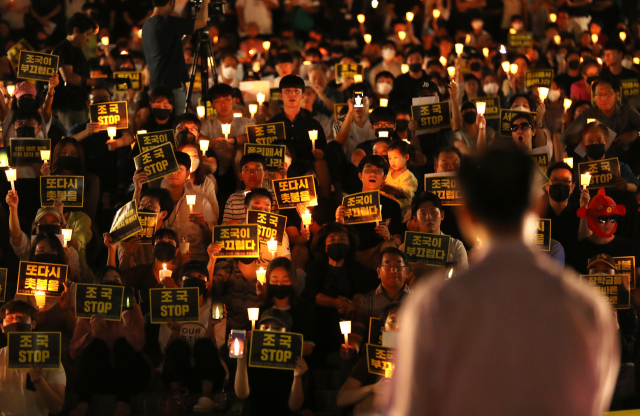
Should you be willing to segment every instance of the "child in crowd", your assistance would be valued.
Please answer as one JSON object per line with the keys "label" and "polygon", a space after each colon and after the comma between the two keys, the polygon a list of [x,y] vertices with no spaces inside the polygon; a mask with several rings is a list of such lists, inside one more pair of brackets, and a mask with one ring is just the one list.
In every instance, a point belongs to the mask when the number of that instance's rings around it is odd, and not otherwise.
{"label": "child in crowd", "polygon": [[394,200],[399,203],[402,210],[402,222],[405,223],[411,218],[411,201],[418,187],[418,182],[416,178],[407,168],[407,164],[410,158],[409,151],[409,146],[405,141],[396,140],[391,143],[388,148],[388,157],[390,168],[389,174],[386,176],[385,181],[380,190],[382,194]]}

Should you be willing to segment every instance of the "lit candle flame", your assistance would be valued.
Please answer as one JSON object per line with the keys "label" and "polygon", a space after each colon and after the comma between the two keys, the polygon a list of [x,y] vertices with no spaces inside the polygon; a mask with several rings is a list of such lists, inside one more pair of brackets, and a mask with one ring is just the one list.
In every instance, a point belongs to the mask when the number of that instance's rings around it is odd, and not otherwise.
{"label": "lit candle flame", "polygon": [[240,345],[238,339],[239,338],[236,338],[233,345],[234,345],[234,355],[239,355],[240,349]]}

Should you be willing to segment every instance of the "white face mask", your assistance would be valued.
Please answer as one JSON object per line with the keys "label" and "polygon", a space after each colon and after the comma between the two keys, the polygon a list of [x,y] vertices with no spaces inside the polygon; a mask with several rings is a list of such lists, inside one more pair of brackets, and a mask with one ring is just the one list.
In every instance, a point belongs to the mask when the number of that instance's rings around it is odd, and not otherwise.
{"label": "white face mask", "polygon": [[630,59],[623,59],[621,63],[622,67],[626,69],[631,69],[633,65],[633,61]]}
{"label": "white face mask", "polygon": [[382,56],[384,60],[391,60],[395,58],[396,52],[396,51],[392,49],[387,48],[382,50]]}
{"label": "white face mask", "polygon": [[381,82],[376,84],[378,85],[376,86],[378,94],[383,95],[388,95],[392,89],[392,86],[389,84],[385,82]]}
{"label": "white face mask", "polygon": [[559,98],[561,94],[560,90],[549,90],[547,97],[548,98],[550,102],[556,102]]}
{"label": "white face mask", "polygon": [[497,83],[491,82],[492,83],[488,83],[483,86],[483,90],[487,95],[492,96],[497,94],[499,89],[499,85]]}
{"label": "white face mask", "polygon": [[195,172],[198,168],[200,163],[200,160],[197,158],[191,158],[191,166],[190,171],[191,173]]}
{"label": "white face mask", "polygon": [[223,77],[227,79],[231,79],[235,78],[236,72],[237,72],[236,68],[230,67],[223,67],[222,69],[222,73]]}
{"label": "white face mask", "polygon": [[135,70],[138,71],[142,71],[144,67],[144,65],[140,63],[135,63]]}
{"label": "white face mask", "polygon": [[511,108],[511,110],[516,111],[526,112],[530,112],[530,110],[523,106],[519,106]]}

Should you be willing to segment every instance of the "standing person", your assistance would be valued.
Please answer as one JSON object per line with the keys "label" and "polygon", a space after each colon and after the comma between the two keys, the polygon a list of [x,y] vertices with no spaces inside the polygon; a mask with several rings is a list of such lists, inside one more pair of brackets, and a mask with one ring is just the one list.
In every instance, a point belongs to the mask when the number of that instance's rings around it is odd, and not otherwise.
{"label": "standing person", "polygon": [[173,90],[175,103],[175,110],[177,115],[184,113],[186,101],[185,83],[189,78],[182,45],[183,36],[190,36],[196,31],[206,26],[208,15],[208,8],[209,0],[202,0],[201,6],[195,20],[178,18],[172,15],[176,4],[176,0],[153,0],[154,10],[151,16],[142,27],[142,44],[148,66],[150,78],[149,86],[151,90],[161,87]]}
{"label": "standing person", "polygon": [[[420,285],[404,307],[401,318],[403,330],[398,341],[397,360],[390,390],[390,414],[397,416],[423,414],[456,415],[465,414],[518,415],[596,415],[608,410],[621,357],[615,321],[610,309],[587,285],[581,284],[574,273],[567,275],[547,262],[529,242],[527,230],[535,228],[535,206],[534,165],[529,156],[516,150],[494,149],[461,164],[459,178],[465,202],[460,211],[461,229],[480,238],[486,248],[485,256],[470,270],[449,281]],[[510,189],[505,197],[502,189]],[[487,299],[502,299],[498,303]]]}
{"label": "standing person", "polygon": [[98,80],[90,78],[89,66],[84,54],[83,49],[94,34],[97,24],[87,15],[80,13],[75,13],[67,23],[67,38],[55,47],[52,54],[59,56],[59,70],[62,80],[56,90],[52,109],[57,110],[59,119],[67,130],[74,125],[85,121],[88,117],[88,111],[85,104],[87,95],[92,87],[96,85]]}

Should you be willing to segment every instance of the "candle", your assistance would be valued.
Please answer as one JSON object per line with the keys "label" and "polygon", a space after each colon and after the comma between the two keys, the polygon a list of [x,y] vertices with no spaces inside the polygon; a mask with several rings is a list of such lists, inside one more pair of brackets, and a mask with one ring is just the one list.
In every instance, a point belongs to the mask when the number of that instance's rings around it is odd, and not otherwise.
{"label": "candle", "polygon": [[563,106],[566,112],[569,108],[570,108],[572,104],[572,100],[568,98],[565,98],[563,104]]}
{"label": "candle", "polygon": [[[222,312],[219,305],[215,305],[215,310],[212,309],[212,318],[218,320],[216,319],[221,319],[222,313]],[[237,342],[237,337],[236,339],[236,344]]]}
{"label": "candle", "polygon": [[138,135],[142,134],[146,134],[147,132],[147,130],[138,130],[137,133]]}
{"label": "candle", "polygon": [[406,37],[406,32],[404,31],[399,31],[398,34],[399,39],[402,41],[404,41]]}
{"label": "candle", "polygon": [[240,118],[242,117],[242,113],[234,113],[233,116],[235,118]]}
{"label": "candle", "polygon": [[5,171],[5,172],[7,179],[7,180],[11,182],[11,186],[13,191],[15,191],[14,183],[16,179],[16,170],[11,168],[10,168]]}
{"label": "candle", "polygon": [[376,9],[378,5],[379,1],[378,3],[378,0],[372,0],[371,4],[372,8]]}
{"label": "candle", "polygon": [[117,128],[115,127],[107,127],[108,136],[112,139],[116,136],[117,130]]}
{"label": "candle", "polygon": [[447,279],[451,279],[453,271],[453,268],[451,268],[448,274]]}
{"label": "candle", "polygon": [[186,200],[189,207],[191,214],[193,211],[193,206],[195,205],[196,201],[196,195],[186,195]]}
{"label": "candle", "polygon": [[402,64],[401,67],[401,72],[404,74],[408,72],[409,72],[409,65],[407,64]]}
{"label": "candle", "polygon": [[378,137],[383,138],[388,138],[389,136],[389,132],[387,131],[379,131],[378,133]]}
{"label": "candle", "polygon": [[470,34],[467,34],[465,38],[465,44],[471,43],[470,42],[471,38]]}
{"label": "candle", "polygon": [[170,278],[171,278],[172,271],[171,270],[167,270],[166,266],[167,265],[163,263],[163,269],[159,271],[159,277],[162,284],[164,285],[164,280]]}
{"label": "candle", "polygon": [[640,58],[638,57],[634,57],[633,60],[633,64],[638,65],[640,65]]}
{"label": "candle", "polygon": [[561,42],[561,36],[559,35],[555,35],[554,37],[554,41],[556,44],[560,44]]}
{"label": "candle", "polygon": [[449,66],[447,69],[448,74],[450,78],[454,78],[456,71],[454,66]]}
{"label": "candle", "polygon": [[510,34],[516,34],[517,32],[518,31],[514,28],[510,28],[509,31]]}
{"label": "candle", "polygon": [[226,138],[227,140],[230,133],[231,123],[221,124],[222,132],[225,136],[225,140]]}
{"label": "candle", "polygon": [[303,225],[305,227],[309,227],[307,226],[311,225],[312,217],[310,212],[309,214],[308,208],[301,216]]}
{"label": "candle", "polygon": [[552,12],[549,16],[550,20],[551,23],[555,23],[557,20],[557,14],[553,13]]}
{"label": "candle", "polygon": [[365,21],[365,15],[363,14],[358,14],[357,17],[358,22],[361,24],[363,24]]}
{"label": "candle", "polygon": [[257,321],[259,317],[259,308],[247,308],[249,320],[251,320],[252,324],[252,330],[255,330],[255,321]]}
{"label": "candle", "polygon": [[486,102],[476,102],[476,105],[478,114],[484,115],[486,110]]}
{"label": "candle", "polygon": [[256,271],[256,275],[257,279],[260,283],[264,285],[266,282],[266,270],[262,267],[261,267],[257,270]]}
{"label": "candle", "polygon": [[239,342],[239,338],[235,338],[233,345],[233,355],[235,356],[239,356],[241,347]]}
{"label": "candle", "polygon": [[440,17],[441,13],[439,9],[434,9],[433,12],[433,17],[434,19],[438,19]]}
{"label": "candle", "polygon": [[626,32],[621,32],[620,31],[619,36],[622,42],[625,42],[627,36]]}
{"label": "candle", "polygon": [[263,41],[262,45],[264,50],[267,51],[270,49],[270,41]]}
{"label": "candle", "polygon": [[72,236],[72,229],[70,228],[62,228],[61,231],[63,235],[63,239],[65,247],[66,246],[68,246],[68,242],[71,240]]}
{"label": "candle", "polygon": [[483,48],[482,52],[483,52],[484,57],[487,58],[489,57],[489,48]]}
{"label": "candle", "polygon": [[355,83],[359,83],[363,82],[363,76],[361,74],[358,74],[354,75],[354,81]]}
{"label": "candle", "polygon": [[348,334],[350,334],[351,330],[351,321],[341,321],[339,322],[341,331],[344,336],[345,341],[345,345],[348,345]]}
{"label": "candle", "polygon": [[265,95],[262,93],[258,93],[257,96],[257,100],[260,106],[261,105],[264,103],[265,99]]}
{"label": "candle", "polygon": [[518,71],[518,65],[514,63],[510,65],[510,69],[511,73],[515,75]]}
{"label": "candle", "polygon": [[503,44],[502,46],[501,44],[499,52],[502,54],[506,54],[507,53],[506,48]]}
{"label": "candle", "polygon": [[7,85],[7,91],[10,96],[14,96],[13,95],[15,91],[15,85]]}
{"label": "candle", "polygon": [[388,99],[384,98],[380,98],[379,103],[380,101],[380,107],[387,107],[388,105]]}
{"label": "candle", "polygon": [[249,104],[249,110],[252,118],[254,117],[258,110],[258,105],[256,104]]}
{"label": "candle", "polygon": [[597,59],[598,64],[601,65],[602,65],[603,62],[601,58],[599,56]]}
{"label": "candle", "polygon": [[200,139],[199,141],[200,149],[201,150],[203,154],[208,150],[209,146],[209,140],[204,139]]}
{"label": "candle", "polygon": [[439,60],[442,65],[442,66],[446,66],[447,64],[447,58],[443,56],[442,55],[439,59]]}
{"label": "candle", "polygon": [[563,161],[572,168],[573,168],[573,158],[571,157],[567,157],[569,158],[564,158]]}
{"label": "candle", "polygon": [[588,173],[582,174],[581,175],[581,184],[583,187],[583,189],[586,189],[588,187],[590,183],[591,177],[590,173],[586,172]]}
{"label": "candle", "polygon": [[43,309],[46,303],[46,297],[45,292],[41,291],[36,291],[34,294],[38,308],[39,309]]}
{"label": "candle", "polygon": [[406,19],[408,22],[412,22],[414,18],[414,14],[411,12],[406,12]]}
{"label": "candle", "polygon": [[189,250],[190,246],[190,243],[186,241],[182,241],[184,242],[180,242],[180,251],[182,254],[186,254]]}
{"label": "candle", "polygon": [[455,46],[455,51],[458,56],[462,54],[464,47],[465,46],[461,43],[456,43]]}
{"label": "candle", "polygon": [[371,42],[372,38],[371,34],[365,34],[364,37],[365,42],[368,44]]}
{"label": "candle", "polygon": [[252,70],[257,73],[258,72],[260,72],[261,66],[259,61],[254,61],[252,65]]}
{"label": "candle", "polygon": [[277,242],[273,237],[271,240],[267,241],[268,251],[271,252],[272,256],[272,258],[274,257],[276,252],[277,252]]}
{"label": "candle", "polygon": [[594,118],[587,118],[587,124],[589,124],[594,122],[597,120]]}
{"label": "candle", "polygon": [[101,40],[102,44],[105,46],[109,45],[109,37],[105,36],[106,37],[102,37]]}
{"label": "candle", "polygon": [[50,159],[50,150],[40,150],[41,158],[44,162],[48,162]]}
{"label": "candle", "polygon": [[393,370],[390,365],[385,368],[385,378],[391,378],[392,376]]}
{"label": "candle", "polygon": [[309,137],[312,142],[312,149],[315,150],[315,142],[317,139],[318,131],[316,130],[311,130],[308,132],[309,136]]}
{"label": "candle", "polygon": [[593,43],[596,44],[598,41],[598,35],[596,34],[592,34],[591,37]]}
{"label": "candle", "polygon": [[539,87],[539,97],[543,100],[545,100],[547,97],[549,92],[549,88],[543,87]]}
{"label": "candle", "polygon": [[508,76],[509,71],[510,63],[507,61],[503,61],[501,64],[503,70]]}
{"label": "candle", "polygon": [[197,112],[198,118],[202,119],[203,118],[205,117],[205,106],[200,105],[198,106],[197,107]]}
{"label": "candle", "polygon": [[[380,223],[380,221],[376,221],[376,228]],[[381,216],[382,209],[382,205],[380,205],[380,214]],[[382,216],[381,217],[382,219]]]}

